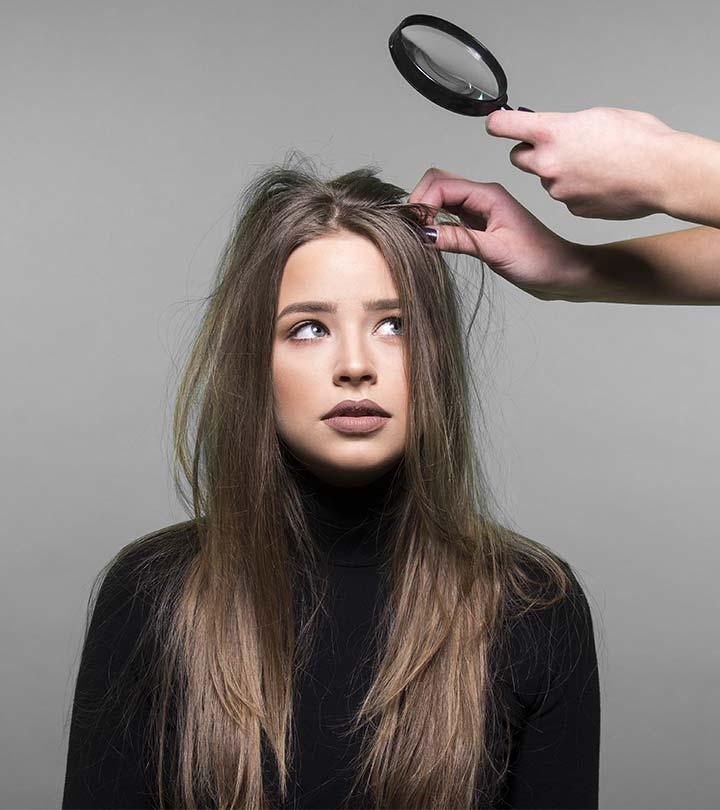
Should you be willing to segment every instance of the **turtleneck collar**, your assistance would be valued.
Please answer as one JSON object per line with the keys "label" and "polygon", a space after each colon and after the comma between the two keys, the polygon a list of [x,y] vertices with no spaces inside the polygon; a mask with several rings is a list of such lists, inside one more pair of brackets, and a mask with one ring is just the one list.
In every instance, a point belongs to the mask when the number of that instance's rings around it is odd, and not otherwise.
{"label": "turtleneck collar", "polygon": [[290,466],[301,493],[313,536],[331,565],[350,567],[378,566],[387,555],[388,498],[393,478],[397,468],[397,464],[369,484],[353,487],[342,487],[331,484],[315,475],[308,467],[297,462]]}

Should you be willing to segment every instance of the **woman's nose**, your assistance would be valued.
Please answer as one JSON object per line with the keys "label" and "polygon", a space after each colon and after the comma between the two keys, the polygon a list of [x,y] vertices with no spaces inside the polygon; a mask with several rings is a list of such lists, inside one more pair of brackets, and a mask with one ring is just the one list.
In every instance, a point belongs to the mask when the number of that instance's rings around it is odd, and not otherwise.
{"label": "woman's nose", "polygon": [[348,336],[339,343],[335,374],[339,378],[357,380],[365,378],[374,379],[376,375],[375,361],[371,350],[366,341],[361,337]]}

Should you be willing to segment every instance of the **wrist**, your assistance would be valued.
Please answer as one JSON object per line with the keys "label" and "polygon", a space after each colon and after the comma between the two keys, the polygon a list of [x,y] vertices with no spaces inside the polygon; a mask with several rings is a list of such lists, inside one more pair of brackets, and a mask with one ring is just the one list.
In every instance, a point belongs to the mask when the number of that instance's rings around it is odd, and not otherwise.
{"label": "wrist", "polygon": [[658,212],[664,213],[677,219],[716,227],[720,226],[720,143],[688,132],[675,131],[664,139],[656,165],[663,168],[656,174],[658,181],[656,192]]}
{"label": "wrist", "polygon": [[546,299],[581,303],[598,302],[618,303],[623,302],[631,302],[638,293],[645,295],[644,289],[648,282],[644,273],[644,269],[635,265],[628,254],[619,249],[623,243],[595,244],[568,243],[568,257],[563,273],[563,281]]}
{"label": "wrist", "polygon": [[562,296],[562,300],[577,302],[596,302],[605,300],[608,290],[607,280],[599,270],[599,263],[598,246],[594,244],[573,243],[569,244],[570,250],[570,261],[568,267],[568,283]]}
{"label": "wrist", "polygon": [[645,164],[647,169],[646,192],[646,202],[650,213],[669,213],[669,209],[675,206],[679,180],[682,175],[682,160],[681,156],[685,147],[684,138],[687,133],[671,129],[667,134],[659,134],[651,144],[647,155],[648,159]]}
{"label": "wrist", "polygon": [[557,271],[551,283],[543,285],[543,290],[539,293],[535,292],[536,297],[546,300],[553,301],[588,302],[602,300],[602,279],[598,273],[596,267],[597,257],[595,251],[596,245],[584,244],[563,240],[564,248],[562,260],[557,263]]}

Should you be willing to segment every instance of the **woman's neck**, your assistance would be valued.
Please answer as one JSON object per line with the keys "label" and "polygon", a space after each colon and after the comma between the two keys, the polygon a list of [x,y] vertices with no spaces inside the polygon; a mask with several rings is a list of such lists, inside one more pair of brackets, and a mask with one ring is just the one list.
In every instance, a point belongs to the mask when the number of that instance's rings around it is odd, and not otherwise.
{"label": "woman's neck", "polygon": [[333,565],[362,567],[379,564],[385,557],[387,550],[387,533],[391,488],[397,469],[396,465],[369,483],[351,487],[337,486],[321,478],[304,465],[298,463],[293,466],[293,474],[298,484],[314,538]]}

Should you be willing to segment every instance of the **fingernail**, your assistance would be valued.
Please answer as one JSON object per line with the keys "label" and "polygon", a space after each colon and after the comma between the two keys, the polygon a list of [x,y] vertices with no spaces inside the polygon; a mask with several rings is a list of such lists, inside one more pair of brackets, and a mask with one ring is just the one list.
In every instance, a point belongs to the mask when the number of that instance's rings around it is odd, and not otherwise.
{"label": "fingernail", "polygon": [[428,226],[422,228],[423,233],[428,242],[436,243],[438,234],[437,228]]}

